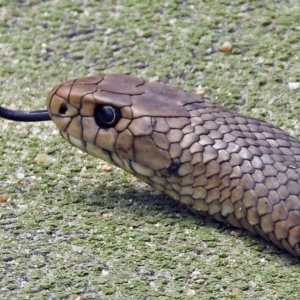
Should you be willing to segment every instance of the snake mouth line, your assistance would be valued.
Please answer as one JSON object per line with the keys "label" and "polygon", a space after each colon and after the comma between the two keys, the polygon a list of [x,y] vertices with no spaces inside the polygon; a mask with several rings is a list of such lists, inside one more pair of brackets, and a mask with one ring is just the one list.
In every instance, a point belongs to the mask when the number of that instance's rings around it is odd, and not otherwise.
{"label": "snake mouth line", "polygon": [[103,149],[100,148],[95,145],[80,139],[76,138],[65,132],[61,131],[60,132],[60,133],[64,139],[66,139],[68,142],[82,151],[87,153],[97,158],[99,158],[116,166],[119,167],[132,174],[137,175],[133,168],[131,167],[132,161],[129,159],[125,159],[117,155],[116,153]]}
{"label": "snake mouth line", "polygon": [[51,121],[50,115],[49,114],[47,110],[26,111],[12,110],[0,106],[0,117],[10,120],[14,121],[33,122],[47,121]]}
{"label": "snake mouth line", "polygon": [[[95,157],[112,164],[113,165],[124,170],[129,173],[139,178],[145,182],[151,185],[152,181],[151,182],[151,177],[147,172],[147,167],[144,166],[127,158],[124,158],[118,155],[117,153],[102,149],[95,145],[85,141],[81,139],[76,138],[65,132],[60,131],[60,133],[64,139],[68,141],[72,145],[76,147],[82,151],[87,153]],[[156,188],[162,191],[166,190],[163,188]],[[179,199],[173,195],[173,198]]]}

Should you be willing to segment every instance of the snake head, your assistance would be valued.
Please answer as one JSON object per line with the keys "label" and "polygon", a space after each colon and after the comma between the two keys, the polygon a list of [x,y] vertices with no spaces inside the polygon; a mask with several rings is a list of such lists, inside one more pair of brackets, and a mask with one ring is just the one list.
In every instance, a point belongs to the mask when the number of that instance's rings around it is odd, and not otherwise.
{"label": "snake head", "polygon": [[47,98],[47,107],[50,117],[60,130],[62,136],[73,145],[85,152],[109,162],[145,180],[144,176],[148,178],[155,175],[166,176],[175,173],[178,168],[178,157],[182,155],[183,150],[179,147],[179,142],[183,137],[182,128],[190,123],[188,111],[182,105],[189,102],[195,102],[194,96],[186,96],[191,95],[182,91],[182,97],[178,97],[181,91],[165,85],[153,83],[146,83],[141,79],[124,75],[105,75],[103,76],[92,76],[76,80],[68,81],[53,88]]}

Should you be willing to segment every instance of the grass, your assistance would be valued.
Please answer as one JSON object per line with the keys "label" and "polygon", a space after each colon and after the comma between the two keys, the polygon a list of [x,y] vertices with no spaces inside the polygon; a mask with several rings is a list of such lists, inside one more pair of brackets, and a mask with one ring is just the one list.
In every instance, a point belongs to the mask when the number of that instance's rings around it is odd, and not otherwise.
{"label": "grass", "polygon": [[[246,235],[238,237],[233,229],[192,215],[179,205],[122,171],[114,168],[108,172],[103,167],[106,163],[90,157],[73,148],[61,139],[52,123],[23,124],[0,120],[0,195],[8,194],[8,200],[0,204],[0,294],[7,299],[101,299],[296,299],[300,297],[298,259],[294,258],[260,239]],[[287,83],[300,81],[299,61],[300,35],[300,7],[298,1],[228,1],[138,1],[134,0],[114,1],[56,1],[5,1],[0,2],[1,98],[0,103],[7,107],[27,110],[44,108],[47,92],[56,84],[67,79],[100,73],[121,73],[140,76],[148,80],[164,82],[194,92],[199,86],[216,101],[245,114],[265,119],[283,128],[291,134],[300,137],[298,114],[300,107],[299,90],[291,90]],[[233,52],[229,54],[218,50],[224,41],[232,42]],[[18,180],[17,173],[26,175]]]}

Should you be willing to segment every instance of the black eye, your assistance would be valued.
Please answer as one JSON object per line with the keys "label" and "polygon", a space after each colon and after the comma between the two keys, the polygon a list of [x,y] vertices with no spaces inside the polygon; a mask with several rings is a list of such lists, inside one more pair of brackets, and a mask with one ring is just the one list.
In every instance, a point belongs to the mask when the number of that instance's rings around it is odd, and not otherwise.
{"label": "black eye", "polygon": [[108,128],[113,126],[118,123],[121,117],[121,113],[120,113],[119,109],[111,106],[102,106],[98,105],[97,107],[96,105],[94,112],[94,116],[96,124],[100,127]]}
{"label": "black eye", "polygon": [[59,114],[65,114],[67,111],[67,105],[63,103],[62,103],[59,109]]}

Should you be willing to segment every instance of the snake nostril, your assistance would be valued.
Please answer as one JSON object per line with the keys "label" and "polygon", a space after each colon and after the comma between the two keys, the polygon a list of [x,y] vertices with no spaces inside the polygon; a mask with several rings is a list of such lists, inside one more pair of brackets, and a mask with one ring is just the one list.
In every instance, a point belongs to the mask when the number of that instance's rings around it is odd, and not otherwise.
{"label": "snake nostril", "polygon": [[59,114],[65,114],[67,111],[67,105],[63,103],[62,103],[59,109]]}

